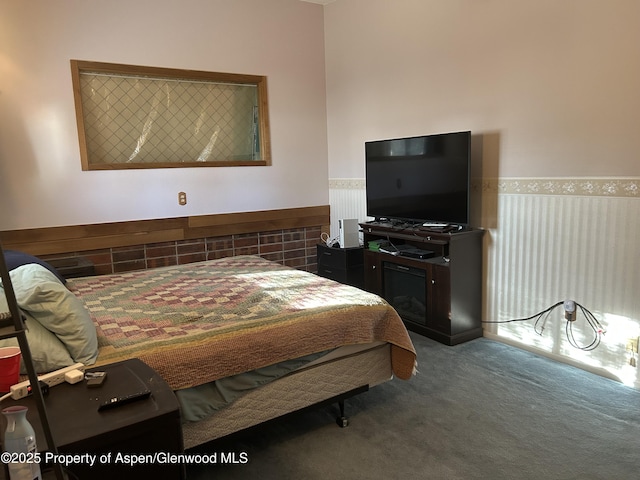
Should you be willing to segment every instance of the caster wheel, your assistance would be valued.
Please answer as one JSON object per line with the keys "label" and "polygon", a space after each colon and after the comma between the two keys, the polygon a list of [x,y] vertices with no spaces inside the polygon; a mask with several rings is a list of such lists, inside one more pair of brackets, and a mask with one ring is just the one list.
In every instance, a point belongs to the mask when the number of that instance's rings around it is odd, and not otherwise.
{"label": "caster wheel", "polygon": [[338,417],[336,421],[339,427],[340,426],[341,428],[345,428],[349,425],[349,421],[347,417]]}

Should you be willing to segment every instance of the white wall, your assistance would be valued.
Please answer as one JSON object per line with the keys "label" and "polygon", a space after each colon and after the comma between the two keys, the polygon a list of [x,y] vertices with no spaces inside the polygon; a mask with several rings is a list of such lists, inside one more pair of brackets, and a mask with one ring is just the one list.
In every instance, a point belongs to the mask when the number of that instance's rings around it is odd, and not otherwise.
{"label": "white wall", "polygon": [[[323,14],[321,6],[294,0],[94,0],[26,1],[0,0],[0,230],[309,206],[328,204]],[[273,165],[269,167],[240,167],[81,172],[69,59],[213,71],[266,75],[268,80]],[[177,192],[186,191],[189,204],[178,207]]]}
{"label": "white wall", "polygon": [[332,219],[357,217],[364,221],[364,141],[463,130],[473,132],[474,190],[472,218],[475,226],[486,228],[483,320],[500,321],[528,317],[563,299],[574,299],[596,314],[608,331],[598,349],[586,353],[567,344],[562,314],[554,316],[542,337],[533,332],[533,322],[487,325],[486,334],[615,377],[640,389],[640,370],[631,366],[625,340],[640,335],[640,254],[637,241],[640,213],[640,166],[636,132],[640,123],[640,3],[636,0],[393,0],[339,0],[325,7],[325,26],[330,196]]}

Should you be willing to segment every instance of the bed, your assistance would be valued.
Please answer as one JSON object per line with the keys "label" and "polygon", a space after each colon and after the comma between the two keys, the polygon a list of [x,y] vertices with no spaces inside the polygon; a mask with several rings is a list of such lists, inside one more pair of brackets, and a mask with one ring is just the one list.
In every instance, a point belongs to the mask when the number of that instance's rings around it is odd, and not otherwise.
{"label": "bed", "polygon": [[[327,279],[254,256],[236,256],[217,260],[117,274],[70,279],[55,295],[21,291],[20,285],[31,282],[34,269],[39,277],[36,283],[49,282],[49,290],[61,282],[41,265],[23,266],[11,272],[15,290],[21,297],[28,325],[38,323],[61,343],[73,361],[99,366],[130,358],[140,358],[163,377],[179,398],[184,415],[183,432],[185,448],[193,447],[312,405],[358,392],[396,377],[407,380],[414,374],[416,365],[415,351],[404,325],[394,309],[378,296]],[[73,314],[63,315],[64,321],[43,319],[43,311],[60,309],[59,295],[64,296]],[[223,405],[207,396],[212,387],[226,382],[231,385],[216,389],[216,395],[224,397]],[[59,325],[78,320],[81,326]],[[51,355],[52,347],[46,347],[46,354]]]}

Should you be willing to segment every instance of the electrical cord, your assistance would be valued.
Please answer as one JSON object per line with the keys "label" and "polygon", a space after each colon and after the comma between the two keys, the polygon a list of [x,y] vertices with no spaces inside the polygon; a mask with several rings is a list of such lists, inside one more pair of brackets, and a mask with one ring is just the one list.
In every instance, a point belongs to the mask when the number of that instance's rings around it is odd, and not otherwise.
{"label": "electrical cord", "polygon": [[594,315],[587,309],[580,304],[576,303],[576,304],[580,309],[594,333],[593,341],[588,345],[581,347],[575,339],[573,332],[573,321],[567,321],[565,329],[566,330],[566,334],[570,344],[574,347],[582,350],[589,351],[598,347],[601,341],[602,334],[607,332]]}
{"label": "electrical cord", "polygon": [[326,232],[322,232],[321,235],[321,239],[326,245],[330,247],[334,245],[334,244],[338,242],[338,237],[330,237]]}
{"label": "electrical cord", "polygon": [[[590,351],[598,347],[606,330],[593,314],[586,308],[578,303],[571,300],[557,302],[549,307],[529,317],[499,321],[484,321],[481,323],[496,324],[500,324],[529,321],[535,319],[534,330],[538,335],[542,336],[549,316],[557,307],[564,305],[566,323],[565,328],[565,333],[571,346],[577,349],[585,351]],[[589,344],[582,345],[576,340],[573,329],[573,325],[576,320],[576,306],[580,309],[588,324],[593,333],[593,339]]]}

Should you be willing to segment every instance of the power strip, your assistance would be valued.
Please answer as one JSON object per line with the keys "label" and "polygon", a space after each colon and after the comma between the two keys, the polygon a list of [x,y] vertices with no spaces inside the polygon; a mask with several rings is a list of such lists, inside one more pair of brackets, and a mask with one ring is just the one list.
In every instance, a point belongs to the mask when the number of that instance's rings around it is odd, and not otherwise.
{"label": "power strip", "polygon": [[[69,372],[76,370],[83,372],[85,371],[85,365],[81,363],[76,363],[76,364],[48,373],[42,375],[38,377],[38,380],[43,382],[50,387],[53,387],[66,381],[65,375]],[[28,396],[31,392],[30,385],[30,381],[24,381],[10,387],[11,398],[17,400]]]}

